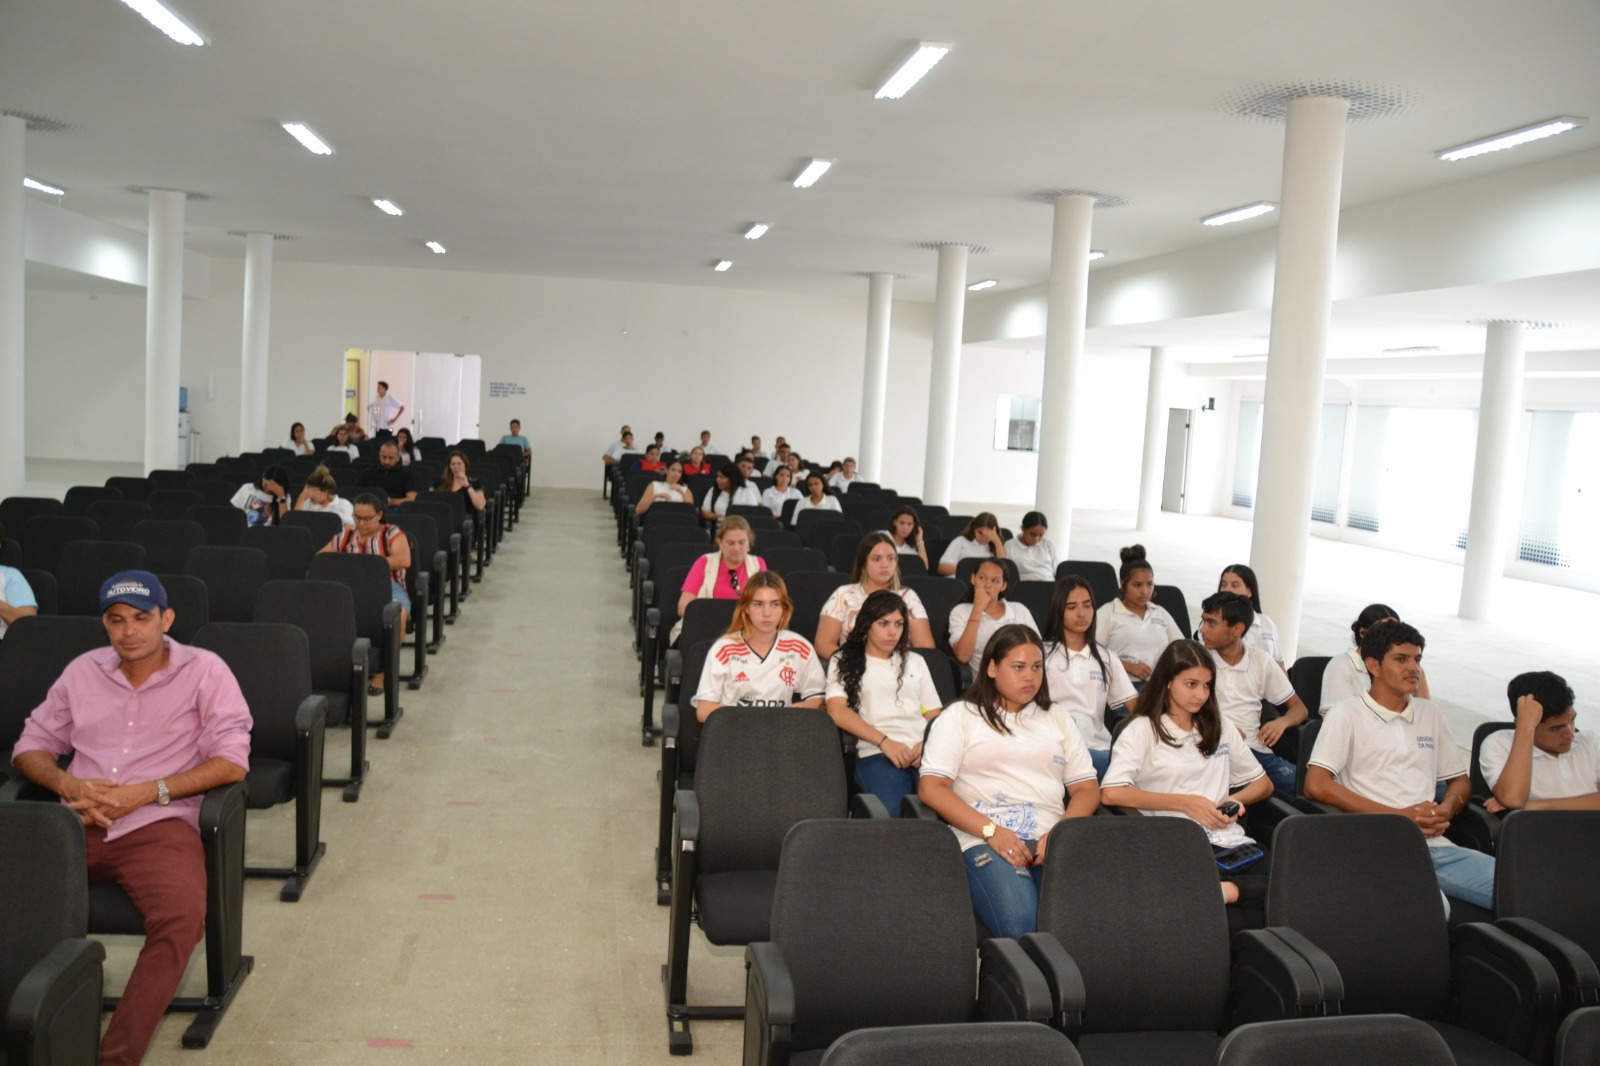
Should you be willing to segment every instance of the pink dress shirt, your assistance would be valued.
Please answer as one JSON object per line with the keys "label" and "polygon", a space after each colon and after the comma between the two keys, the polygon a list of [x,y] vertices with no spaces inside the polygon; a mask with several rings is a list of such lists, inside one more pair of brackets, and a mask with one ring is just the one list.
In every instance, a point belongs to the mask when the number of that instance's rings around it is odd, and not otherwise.
{"label": "pink dress shirt", "polygon": [[[120,659],[114,646],[95,649],[74,659],[52,687],[43,703],[32,712],[11,757],[39,749],[55,756],[74,753],[67,771],[77,777],[107,779],[120,785],[152,781],[182,773],[218,756],[248,770],[252,719],[238,683],[222,660],[211,652],[184,646],[167,636],[169,663],[135,690],[119,669]],[[151,803],[115,821],[105,836],[108,842],[164,818],[181,818],[198,832],[201,795],[173,799],[167,807]]]}

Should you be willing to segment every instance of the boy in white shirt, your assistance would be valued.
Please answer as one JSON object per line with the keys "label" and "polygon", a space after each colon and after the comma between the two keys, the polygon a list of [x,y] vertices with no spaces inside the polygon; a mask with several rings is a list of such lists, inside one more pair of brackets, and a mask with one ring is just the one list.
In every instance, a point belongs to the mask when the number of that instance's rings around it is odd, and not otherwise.
{"label": "boy in white shirt", "polygon": [[1600,746],[1593,733],[1579,733],[1575,727],[1574,692],[1562,677],[1547,671],[1520,674],[1509,683],[1507,695],[1516,722],[1514,729],[1497,731],[1485,739],[1479,751],[1480,768],[1494,795],[1484,805],[1495,814],[1516,809],[1600,810]]}
{"label": "boy in white shirt", "polygon": [[[1305,784],[1306,797],[1351,813],[1398,813],[1413,821],[1425,837],[1441,889],[1446,896],[1492,911],[1494,898],[1495,860],[1486,854],[1457,846],[1444,837],[1452,821],[1466,807],[1471,790],[1461,753],[1439,709],[1430,701],[1416,696],[1425,641],[1415,628],[1396,620],[1373,625],[1362,638],[1362,654],[1372,680],[1369,692],[1345,699],[1327,711],[1311,757]],[[1439,782],[1445,785],[1444,799],[1435,802]]]}
{"label": "boy in white shirt", "polygon": [[829,479],[829,487],[836,489],[842,493],[847,493],[852,483],[857,479],[856,460],[852,457],[848,457],[843,460],[840,470]]}
{"label": "boy in white shirt", "polygon": [[[1310,716],[1283,672],[1265,653],[1244,644],[1244,637],[1256,615],[1248,598],[1234,593],[1218,592],[1203,600],[1200,635],[1216,666],[1215,695],[1224,720],[1236,729],[1258,762],[1271,778],[1277,795],[1289,803],[1295,798],[1296,767],[1270,750],[1288,729],[1303,722]],[[1265,723],[1261,722],[1262,701],[1288,706],[1285,714]]]}

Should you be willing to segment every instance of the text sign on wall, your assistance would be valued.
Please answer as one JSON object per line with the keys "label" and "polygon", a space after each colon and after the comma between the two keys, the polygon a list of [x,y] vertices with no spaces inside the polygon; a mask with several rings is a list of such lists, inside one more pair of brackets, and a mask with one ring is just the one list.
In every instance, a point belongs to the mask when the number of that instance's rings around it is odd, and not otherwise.
{"label": "text sign on wall", "polygon": [[501,398],[515,396],[526,396],[526,386],[513,382],[491,381],[489,385],[489,398]]}

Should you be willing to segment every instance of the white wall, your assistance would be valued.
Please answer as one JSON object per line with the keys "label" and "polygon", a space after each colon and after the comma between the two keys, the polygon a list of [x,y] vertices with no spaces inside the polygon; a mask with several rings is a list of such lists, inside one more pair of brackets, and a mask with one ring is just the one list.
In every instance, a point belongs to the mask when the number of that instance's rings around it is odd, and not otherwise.
{"label": "white wall", "polygon": [[[476,353],[483,356],[485,436],[496,440],[511,417],[519,417],[539,456],[537,483],[582,488],[598,483],[599,456],[625,420],[642,435],[663,429],[671,442],[687,442],[703,427],[724,443],[783,434],[806,455],[829,459],[858,451],[859,402],[865,335],[865,285],[858,299],[536,277],[279,262],[274,267],[268,418],[272,445],[296,419],[321,430],[340,417],[344,349],[352,347]],[[126,459],[142,449],[144,297],[45,291],[31,284],[26,303],[30,458]],[[210,299],[184,303],[183,376],[206,458],[232,450],[239,402],[243,261],[212,260]],[[922,484],[932,310],[927,304],[896,303],[890,342],[890,399],[885,421],[885,483],[905,488]],[[526,394],[490,399],[489,382],[511,382]]]}

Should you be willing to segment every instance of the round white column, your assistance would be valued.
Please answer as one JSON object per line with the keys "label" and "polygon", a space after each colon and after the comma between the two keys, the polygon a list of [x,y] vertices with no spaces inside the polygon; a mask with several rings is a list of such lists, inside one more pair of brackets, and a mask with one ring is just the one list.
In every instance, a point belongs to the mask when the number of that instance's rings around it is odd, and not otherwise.
{"label": "round white column", "polygon": [[1342,98],[1302,97],[1289,100],[1260,459],[1250,563],[1259,577],[1265,612],[1275,620],[1286,662],[1295,658],[1303,597],[1305,564],[1310,526],[1335,260],[1348,101]]}
{"label": "round white column", "polygon": [[184,231],[186,196],[182,191],[149,190],[144,457],[145,471],[181,467],[178,411],[181,355]]}
{"label": "round white column", "polygon": [[874,273],[869,276],[868,306],[861,414],[861,432],[858,462],[860,475],[869,481],[881,482],[884,414],[886,399],[894,274]]}
{"label": "round white column", "polygon": [[24,494],[26,475],[25,360],[24,308],[25,302],[25,195],[22,183],[25,175],[25,119],[0,113],[0,498]]}
{"label": "round white column", "polygon": [[1490,619],[1504,569],[1509,520],[1520,512],[1520,496],[1513,466],[1523,407],[1525,352],[1524,326],[1518,321],[1492,321],[1487,323],[1468,534],[1458,614],[1465,619],[1484,620]]}
{"label": "round white column", "polygon": [[1068,557],[1072,516],[1072,470],[1077,451],[1080,399],[1083,388],[1083,364],[1092,215],[1095,201],[1094,196],[1073,193],[1057,196],[1054,202],[1051,269],[1047,293],[1047,312],[1039,454],[1034,505],[1050,520],[1052,537],[1060,557]]}
{"label": "round white column", "polygon": [[273,234],[251,232],[246,235],[246,251],[242,345],[241,350],[241,387],[238,450],[242,453],[276,446],[278,438],[269,434],[267,422],[269,354],[269,335],[274,238]]}
{"label": "round white column", "polygon": [[932,340],[932,360],[929,391],[929,406],[923,499],[925,503],[948,507],[951,501],[958,392],[967,264],[970,248],[961,244],[940,244],[939,249]]}
{"label": "round white column", "polygon": [[1152,347],[1150,351],[1146,407],[1136,529],[1150,530],[1160,509],[1164,474],[1167,421],[1165,390],[1168,359],[1166,348]]}

